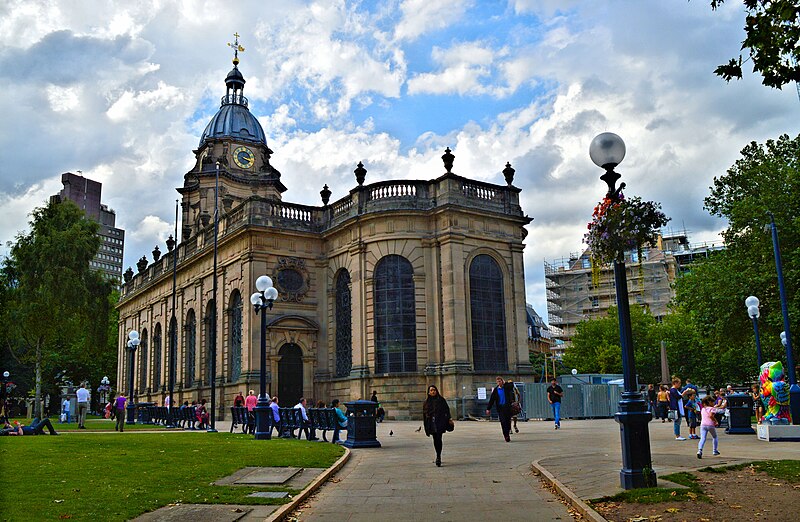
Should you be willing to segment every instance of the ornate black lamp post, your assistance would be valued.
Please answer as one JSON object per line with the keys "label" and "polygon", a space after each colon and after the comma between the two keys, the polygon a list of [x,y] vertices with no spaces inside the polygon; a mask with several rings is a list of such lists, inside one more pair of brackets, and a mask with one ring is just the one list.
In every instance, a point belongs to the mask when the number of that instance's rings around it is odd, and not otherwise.
{"label": "ornate black lamp post", "polygon": [[127,415],[126,424],[135,424],[134,413],[135,415],[135,407],[133,399],[134,391],[134,372],[135,352],[141,341],[139,334],[136,330],[132,330],[128,335],[129,339],[127,343],[127,347],[129,351],[129,365],[128,394]]}
{"label": "ornate black lamp post", "polygon": [[273,287],[271,278],[263,274],[256,281],[256,292],[251,295],[250,300],[254,307],[255,313],[261,315],[260,376],[260,391],[256,407],[254,408],[256,420],[255,440],[271,440],[271,429],[268,415],[272,415],[266,390],[266,362],[267,358],[266,339],[267,329],[266,310],[271,309],[278,296],[278,291]]}
{"label": "ornate black lamp post", "polygon": [[[627,490],[635,488],[652,487],[656,485],[656,476],[652,466],[648,423],[653,418],[646,401],[637,388],[636,373],[628,296],[626,270],[623,251],[619,251],[613,263],[623,368],[624,388],[615,418],[620,425],[623,465],[620,473],[621,487]],[[607,183],[608,189],[607,196],[613,203],[620,200],[620,192],[626,185],[622,182],[618,189],[615,184],[621,176],[613,170],[624,158],[626,149],[623,140],[614,133],[602,133],[594,138],[590,145],[590,156],[593,162],[607,172],[599,178]],[[620,231],[608,231],[613,234]]]}
{"label": "ornate black lamp post", "polygon": [[758,318],[760,317],[759,304],[758,298],[754,296],[750,296],[745,300],[745,304],[748,314],[752,321],[754,330],[757,353],[757,361],[759,372],[762,364],[762,356],[759,331],[758,328]]}
{"label": "ornate black lamp post", "polygon": [[261,313],[261,369],[260,373],[261,385],[258,395],[258,402],[254,409],[256,413],[256,440],[268,440],[273,437],[268,415],[272,415],[269,405],[269,397],[267,397],[267,310],[272,310],[272,305],[278,297],[278,292],[272,285],[272,280],[267,276],[260,276],[256,281],[256,292],[249,297],[257,316]]}
{"label": "ornate black lamp post", "polygon": [[792,422],[795,426],[800,424],[800,386],[797,382],[792,346],[790,323],[784,279],[782,269],[782,263],[777,228],[775,222],[774,215],[770,213],[770,224],[779,289],[784,329],[781,336],[782,342],[786,349],[787,365],[787,369],[790,385],[790,410],[792,418]]}
{"label": "ornate black lamp post", "polygon": [[7,388],[10,376],[9,371],[3,371],[2,390],[2,396],[0,404],[0,416],[9,417],[8,413],[7,401],[7,397],[8,393]]}

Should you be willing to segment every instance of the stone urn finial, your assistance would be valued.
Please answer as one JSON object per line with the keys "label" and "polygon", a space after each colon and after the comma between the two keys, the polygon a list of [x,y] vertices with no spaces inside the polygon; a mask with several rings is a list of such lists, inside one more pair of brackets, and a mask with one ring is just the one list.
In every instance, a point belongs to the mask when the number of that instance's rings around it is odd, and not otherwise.
{"label": "stone urn finial", "polygon": [[159,245],[156,245],[152,252],[154,262],[158,262],[161,256],[161,252],[158,246]]}
{"label": "stone urn finial", "polygon": [[173,236],[173,235],[170,234],[166,241],[166,245],[167,247],[169,252],[172,252],[176,244],[176,242]]}
{"label": "stone urn finial", "polygon": [[148,265],[148,260],[147,262],[146,256],[142,256],[136,264],[139,273],[143,273],[146,269]]}
{"label": "stone urn finial", "polygon": [[363,185],[367,171],[364,167],[363,163],[359,161],[357,167],[354,171],[358,185]]}
{"label": "stone urn finial", "polygon": [[444,163],[445,168],[447,173],[451,173],[455,157],[451,152],[450,148],[448,146],[445,151],[445,154],[441,157]]}
{"label": "stone urn finial", "polygon": [[131,267],[127,267],[129,268],[124,272],[123,276],[125,283],[129,283],[132,279],[134,275],[133,271]]}
{"label": "stone urn finial", "polygon": [[502,171],[504,175],[506,181],[509,186],[511,186],[514,178],[515,170],[511,165],[509,161],[506,164],[506,168]]}
{"label": "stone urn finial", "polygon": [[332,193],[329,189],[329,188],[326,183],[323,188],[320,192],[321,198],[324,206],[327,206],[329,202]]}

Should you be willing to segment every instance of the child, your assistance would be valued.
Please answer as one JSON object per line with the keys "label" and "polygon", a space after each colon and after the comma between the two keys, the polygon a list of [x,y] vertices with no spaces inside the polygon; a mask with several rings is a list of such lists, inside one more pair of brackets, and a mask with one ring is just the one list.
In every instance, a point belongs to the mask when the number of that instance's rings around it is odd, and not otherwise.
{"label": "child", "polygon": [[700,439],[698,445],[697,459],[702,459],[703,448],[709,432],[713,440],[713,455],[720,455],[718,448],[718,439],[716,431],[717,422],[715,416],[718,409],[714,407],[715,399],[713,396],[707,396],[701,402],[702,406],[701,413],[702,418],[700,427],[701,431]]}
{"label": "child", "polygon": [[695,392],[690,390],[685,407],[687,420],[687,424],[689,429],[689,439],[697,439],[701,438],[696,434],[696,429],[698,425],[698,406]]}

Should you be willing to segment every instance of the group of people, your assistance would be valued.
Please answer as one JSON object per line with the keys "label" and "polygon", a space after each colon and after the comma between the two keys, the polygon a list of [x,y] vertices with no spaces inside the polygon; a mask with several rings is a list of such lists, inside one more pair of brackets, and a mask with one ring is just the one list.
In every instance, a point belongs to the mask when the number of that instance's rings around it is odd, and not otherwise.
{"label": "group of people", "polygon": [[[308,415],[308,400],[301,396],[298,403],[292,408],[300,410],[303,426],[296,437],[300,438],[301,434],[305,434],[306,439],[310,441],[317,441],[316,430]],[[234,399],[234,407],[246,407],[249,419],[248,424],[253,431],[255,424],[255,409],[258,403],[258,398],[255,394],[254,390],[250,390],[248,396],[244,397],[240,391]],[[339,399],[333,399],[328,407],[333,408],[336,415],[336,422],[333,435],[333,442],[338,444],[341,430],[347,430],[347,417],[340,407]],[[269,406],[273,421],[270,427],[270,434],[274,428],[278,436],[284,435],[279,432],[281,424],[279,401],[278,396],[272,396],[269,401]],[[325,401],[317,401],[315,408],[326,408]]]}
{"label": "group of people", "polygon": [[[454,424],[448,404],[435,385],[428,385],[426,398],[423,404],[423,424],[426,436],[432,437],[436,456],[434,462],[437,467],[442,467],[441,457],[443,446],[443,433],[454,431]],[[517,416],[520,412],[520,393],[512,381],[506,381],[502,376],[496,376],[496,385],[492,390],[486,412],[487,415],[491,415],[491,411],[494,406],[499,419],[504,440],[510,443],[513,421],[513,432],[519,433],[516,423]],[[560,429],[560,406],[563,390],[554,379],[548,389],[548,400],[553,407],[556,429]]]}
{"label": "group of people", "polygon": [[[727,389],[721,389],[700,399],[697,386],[687,379],[685,386],[679,377],[673,375],[670,388],[661,384],[657,393],[653,384],[648,386],[647,396],[655,419],[661,419],[662,423],[669,421],[673,422],[673,433],[677,441],[688,440],[681,435],[681,426],[685,418],[689,433],[688,438],[698,440],[697,458],[702,458],[704,447],[708,437],[713,438],[713,455],[720,455],[719,448],[719,441],[716,429],[720,425],[727,407],[727,396],[734,391],[730,385]],[[757,393],[757,385],[752,393]]]}

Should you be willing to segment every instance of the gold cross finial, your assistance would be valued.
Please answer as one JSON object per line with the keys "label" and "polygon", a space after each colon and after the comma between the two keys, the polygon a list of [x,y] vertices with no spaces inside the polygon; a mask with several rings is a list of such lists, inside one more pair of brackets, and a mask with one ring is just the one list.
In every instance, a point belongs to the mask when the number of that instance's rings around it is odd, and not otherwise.
{"label": "gold cross finial", "polygon": [[234,43],[227,43],[228,46],[234,49],[234,55],[233,64],[236,66],[239,62],[238,56],[238,52],[244,52],[245,48],[239,44],[238,38],[240,36],[237,31],[234,35],[235,39]]}

